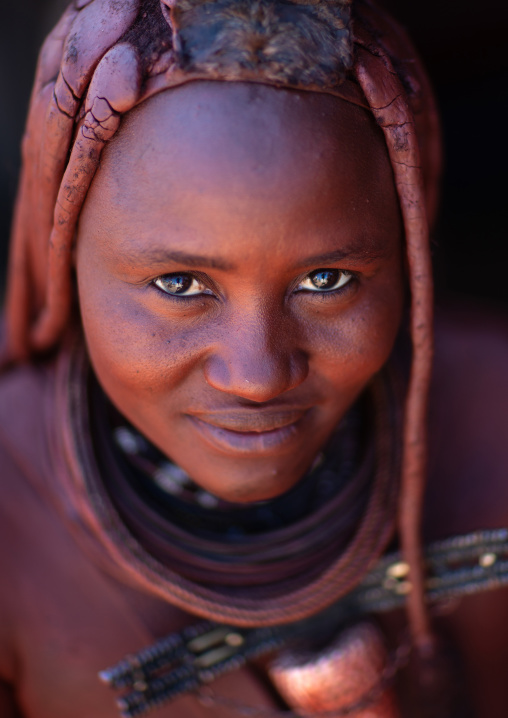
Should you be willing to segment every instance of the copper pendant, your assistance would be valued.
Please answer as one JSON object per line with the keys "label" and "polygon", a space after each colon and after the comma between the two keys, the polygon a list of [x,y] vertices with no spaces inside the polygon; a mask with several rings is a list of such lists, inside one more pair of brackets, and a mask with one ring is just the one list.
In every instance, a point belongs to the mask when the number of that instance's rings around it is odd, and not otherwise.
{"label": "copper pendant", "polygon": [[338,716],[352,715],[356,718],[399,718],[400,714],[397,708],[393,688],[383,685],[388,659],[383,638],[378,628],[366,621],[344,630],[334,642],[322,652],[316,655],[300,655],[288,651],[281,654],[270,666],[269,674],[274,685],[292,710],[304,716],[325,712],[332,716],[336,710]]}

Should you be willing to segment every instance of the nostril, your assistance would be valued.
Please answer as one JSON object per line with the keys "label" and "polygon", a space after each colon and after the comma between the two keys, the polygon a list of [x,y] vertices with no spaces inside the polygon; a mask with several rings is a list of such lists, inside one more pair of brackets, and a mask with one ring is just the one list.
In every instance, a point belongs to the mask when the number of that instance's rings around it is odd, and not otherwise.
{"label": "nostril", "polygon": [[237,351],[231,358],[217,353],[207,358],[204,367],[204,375],[208,384],[218,390],[253,402],[257,404],[268,401],[287,391],[296,387],[306,379],[309,369],[306,356],[302,353],[292,356],[283,355],[279,352],[276,356],[264,351],[261,356]]}

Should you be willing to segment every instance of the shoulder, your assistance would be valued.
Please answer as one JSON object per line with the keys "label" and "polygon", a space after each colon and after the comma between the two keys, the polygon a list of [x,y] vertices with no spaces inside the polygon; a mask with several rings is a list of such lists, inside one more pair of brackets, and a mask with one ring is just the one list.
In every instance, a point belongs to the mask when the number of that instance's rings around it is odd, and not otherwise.
{"label": "shoulder", "polygon": [[426,530],[430,538],[470,531],[483,528],[508,526],[508,315],[465,304],[438,312],[436,324],[436,347],[434,376],[431,394],[429,422],[430,443]]}
{"label": "shoulder", "polygon": [[9,465],[14,464],[20,473],[31,473],[44,463],[48,454],[47,427],[47,397],[51,393],[52,379],[52,371],[45,367],[27,365],[15,368],[0,375],[0,454],[4,459],[0,465],[0,484],[4,486],[7,480],[5,462]]}
{"label": "shoulder", "polygon": [[0,490],[2,498],[0,502],[0,677],[10,681],[14,673],[15,659],[14,642],[14,621],[16,602],[20,600],[20,567],[29,553],[31,541],[35,538],[30,528],[37,511],[37,500],[31,486],[30,475],[35,475],[41,456],[41,440],[43,383],[38,371],[31,367],[22,367],[0,374]]}
{"label": "shoulder", "polygon": [[[45,368],[30,366],[22,366],[0,374],[0,485],[3,498],[17,491],[20,477],[30,478],[46,464],[48,453],[47,397],[51,392],[52,376]],[[5,509],[6,500],[0,501],[0,510]],[[18,481],[13,480],[14,473]]]}
{"label": "shoulder", "polygon": [[[438,313],[436,324],[436,345],[434,378],[431,395],[430,424],[429,480],[426,505],[425,531],[427,540],[492,528],[508,527],[508,315],[495,311],[465,304]],[[469,699],[474,706],[475,715],[491,718],[505,716],[508,703],[508,685],[500,668],[508,663],[508,591],[506,587],[468,595],[449,605],[438,621],[438,626],[459,651],[462,666],[469,679]]]}
{"label": "shoulder", "polygon": [[[45,368],[27,365],[15,368],[0,375],[0,490],[2,498],[0,505],[0,547],[9,543],[4,540],[6,531],[10,530],[12,540],[15,525],[23,524],[27,509],[31,502],[31,497],[35,497],[37,493],[36,488],[43,484],[49,463],[49,447],[47,419],[45,401],[51,380],[50,374]],[[0,558],[5,558],[6,551],[0,551]]]}

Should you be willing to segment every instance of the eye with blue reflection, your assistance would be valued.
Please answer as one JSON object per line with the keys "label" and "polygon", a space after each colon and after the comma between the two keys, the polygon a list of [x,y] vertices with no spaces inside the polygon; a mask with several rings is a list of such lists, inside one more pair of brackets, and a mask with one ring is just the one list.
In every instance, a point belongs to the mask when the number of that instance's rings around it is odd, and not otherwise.
{"label": "eye with blue reflection", "polygon": [[[212,291],[195,275],[187,273],[175,273],[161,276],[154,280],[154,286],[171,296],[182,297],[189,297],[203,295],[213,295]],[[295,291],[307,291],[321,293],[335,291],[347,285],[353,277],[352,273],[337,269],[318,269],[306,275],[298,284]]]}
{"label": "eye with blue reflection", "polygon": [[187,297],[206,294],[214,294],[211,290],[207,288],[205,284],[192,274],[182,273],[176,273],[161,276],[154,280],[155,286],[167,294],[174,296]]}
{"label": "eye with blue reflection", "polygon": [[353,277],[352,273],[338,269],[318,269],[308,274],[298,285],[296,291],[329,292],[337,290],[343,287],[349,283]]}

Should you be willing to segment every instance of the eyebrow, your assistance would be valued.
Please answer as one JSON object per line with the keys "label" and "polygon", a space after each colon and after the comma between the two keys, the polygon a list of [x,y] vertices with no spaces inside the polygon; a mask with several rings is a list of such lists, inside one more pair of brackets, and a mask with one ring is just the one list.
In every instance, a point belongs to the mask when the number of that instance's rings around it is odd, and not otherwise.
{"label": "eyebrow", "polygon": [[152,248],[147,248],[138,253],[136,257],[137,259],[141,258],[149,264],[164,264],[171,262],[185,265],[192,268],[204,267],[222,270],[223,271],[234,271],[235,265],[225,259],[217,257],[210,257],[202,255],[190,254],[177,250],[171,250]]}
{"label": "eyebrow", "polygon": [[387,247],[378,249],[370,249],[358,243],[354,243],[348,247],[309,257],[303,261],[298,263],[298,268],[303,268],[312,265],[322,265],[328,262],[334,263],[344,261],[368,263],[387,257],[390,253],[391,249]]}
{"label": "eyebrow", "polygon": [[[184,265],[193,268],[205,268],[218,269],[222,271],[234,271],[237,265],[223,258],[188,253],[178,250],[170,250],[162,248],[147,248],[136,254],[136,261],[140,258],[149,264],[166,264],[170,262]],[[391,252],[388,248],[378,249],[369,249],[360,243],[353,243],[348,247],[305,258],[294,267],[298,269],[330,263],[334,263],[344,261],[369,263],[385,257]]]}

